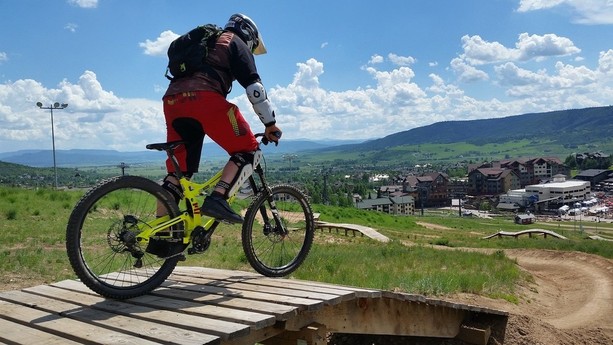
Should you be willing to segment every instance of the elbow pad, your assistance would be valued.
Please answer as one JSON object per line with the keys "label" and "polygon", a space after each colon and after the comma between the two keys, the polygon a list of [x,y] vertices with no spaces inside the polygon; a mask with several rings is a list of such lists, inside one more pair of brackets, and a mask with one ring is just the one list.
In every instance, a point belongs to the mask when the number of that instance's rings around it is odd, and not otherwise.
{"label": "elbow pad", "polygon": [[256,82],[246,87],[246,91],[248,98],[252,105],[255,112],[259,117],[262,122],[265,126],[270,126],[276,123],[274,110],[273,110],[269,100],[268,100],[265,88],[260,82]]}

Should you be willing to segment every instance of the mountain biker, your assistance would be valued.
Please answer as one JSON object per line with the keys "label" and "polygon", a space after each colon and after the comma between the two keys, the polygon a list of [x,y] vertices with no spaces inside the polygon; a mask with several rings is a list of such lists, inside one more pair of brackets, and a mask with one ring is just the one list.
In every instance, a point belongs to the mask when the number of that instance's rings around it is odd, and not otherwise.
{"label": "mountain biker", "polygon": [[[260,33],[254,21],[245,15],[238,13],[232,15],[225,26],[224,31],[216,41],[214,49],[209,50],[205,63],[213,69],[212,73],[198,72],[190,76],[176,79],[171,82],[163,98],[163,107],[167,130],[167,141],[185,140],[187,143],[178,147],[175,153],[183,174],[188,178],[198,171],[204,136],[207,135],[227,152],[230,157],[222,172],[221,178],[211,194],[206,197],[202,207],[202,214],[234,223],[242,223],[242,217],[231,209],[227,201],[228,197],[241,185],[241,176],[252,172],[255,155],[259,154],[257,142],[247,122],[236,105],[225,100],[235,79],[245,88],[249,101],[265,127],[265,137],[269,140],[277,143],[280,137],[281,131],[276,125],[275,114],[256,68],[254,55],[267,53]],[[176,200],[180,200],[182,193],[172,164],[168,159],[166,163],[168,174],[164,179],[163,186],[172,193]]]}

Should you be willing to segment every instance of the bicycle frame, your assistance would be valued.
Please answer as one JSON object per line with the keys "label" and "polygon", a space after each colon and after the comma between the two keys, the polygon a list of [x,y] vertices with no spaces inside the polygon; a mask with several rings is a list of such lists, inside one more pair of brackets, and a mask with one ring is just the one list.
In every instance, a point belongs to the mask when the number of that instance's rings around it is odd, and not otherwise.
{"label": "bicycle frame", "polygon": [[[140,226],[141,231],[137,236],[137,241],[145,246],[151,237],[156,236],[166,239],[173,239],[172,233],[168,233],[168,229],[179,224],[183,224],[183,234],[181,239],[182,243],[186,245],[191,242],[193,231],[201,227],[207,234],[214,229],[220,222],[214,218],[209,219],[203,224],[203,217],[200,211],[200,205],[197,198],[207,193],[212,190],[220,179],[223,170],[220,170],[212,177],[203,183],[199,183],[189,180],[179,172],[179,182],[183,191],[186,210],[179,215],[171,219],[167,216],[164,216]],[[254,195],[260,190],[270,190],[264,178],[264,174],[260,161],[254,169],[252,174],[247,178]],[[178,163],[172,149],[168,149],[167,153],[172,162],[175,167],[175,171],[180,172]],[[257,174],[261,183],[261,189],[259,189],[257,184],[253,174]],[[233,201],[238,190],[228,200],[229,204]],[[269,221],[264,211],[262,215],[265,221]],[[166,234],[160,236],[161,232]],[[274,206],[274,201],[270,201]]]}
{"label": "bicycle frame", "polygon": [[[142,231],[138,234],[137,239],[143,243],[147,243],[150,237],[155,236],[160,232],[167,232],[170,227],[175,226],[179,224],[183,224],[185,233],[182,240],[183,244],[189,244],[192,231],[198,226],[202,224],[203,218],[200,212],[199,202],[197,198],[202,195],[206,191],[213,188],[220,179],[222,171],[221,170],[212,177],[203,183],[197,183],[189,180],[183,176],[179,180],[181,186],[183,191],[187,209],[191,209],[191,213],[185,210],[178,216],[171,219],[167,216],[161,217],[142,226],[141,227]],[[216,219],[210,219],[202,226],[206,229],[210,229]],[[172,237],[170,235],[161,237]],[[231,202],[234,196],[229,201]]]}

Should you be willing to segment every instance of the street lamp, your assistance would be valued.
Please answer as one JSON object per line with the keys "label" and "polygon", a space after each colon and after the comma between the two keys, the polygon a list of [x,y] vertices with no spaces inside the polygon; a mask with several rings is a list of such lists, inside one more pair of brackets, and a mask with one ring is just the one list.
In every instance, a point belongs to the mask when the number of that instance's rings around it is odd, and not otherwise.
{"label": "street lamp", "polygon": [[55,180],[55,187],[57,190],[58,186],[57,168],[56,161],[55,145],[54,132],[54,127],[53,110],[56,109],[60,109],[58,110],[64,109],[69,105],[65,103],[61,104],[57,102],[45,108],[41,102],[37,102],[36,105],[41,109],[46,109],[50,110],[51,121],[52,137],[53,157],[53,161]]}

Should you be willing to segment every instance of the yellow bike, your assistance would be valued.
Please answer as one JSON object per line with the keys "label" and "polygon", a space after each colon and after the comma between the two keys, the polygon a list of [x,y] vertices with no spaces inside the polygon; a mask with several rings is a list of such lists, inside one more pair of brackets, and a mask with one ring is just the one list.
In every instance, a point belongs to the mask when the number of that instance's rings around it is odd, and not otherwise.
{"label": "yellow bike", "polygon": [[[201,215],[200,208],[202,198],[212,190],[221,177],[221,171],[203,183],[197,183],[179,175],[179,180],[185,196],[177,205],[170,193],[156,182],[140,176],[118,176],[102,182],[87,192],[74,207],[68,222],[66,236],[66,247],[71,266],[80,280],[93,291],[107,297],[121,299],[135,297],[150,292],[164,282],[172,272],[179,261],[185,260],[185,251],[189,254],[203,253],[209,247],[212,235],[221,221]],[[247,179],[252,198],[251,202],[244,212],[241,237],[243,249],[247,259],[254,269],[265,276],[276,277],[288,275],[300,266],[310,251],[314,235],[313,213],[307,196],[294,186],[284,184],[269,186],[266,181],[262,162],[255,162],[252,176]],[[173,149],[185,142],[179,141],[146,145],[148,149],[164,150],[173,163],[177,164]],[[165,216],[158,217],[156,211],[159,205],[163,207]],[[268,143],[264,136],[262,143]],[[237,196],[230,197],[230,203]]]}

